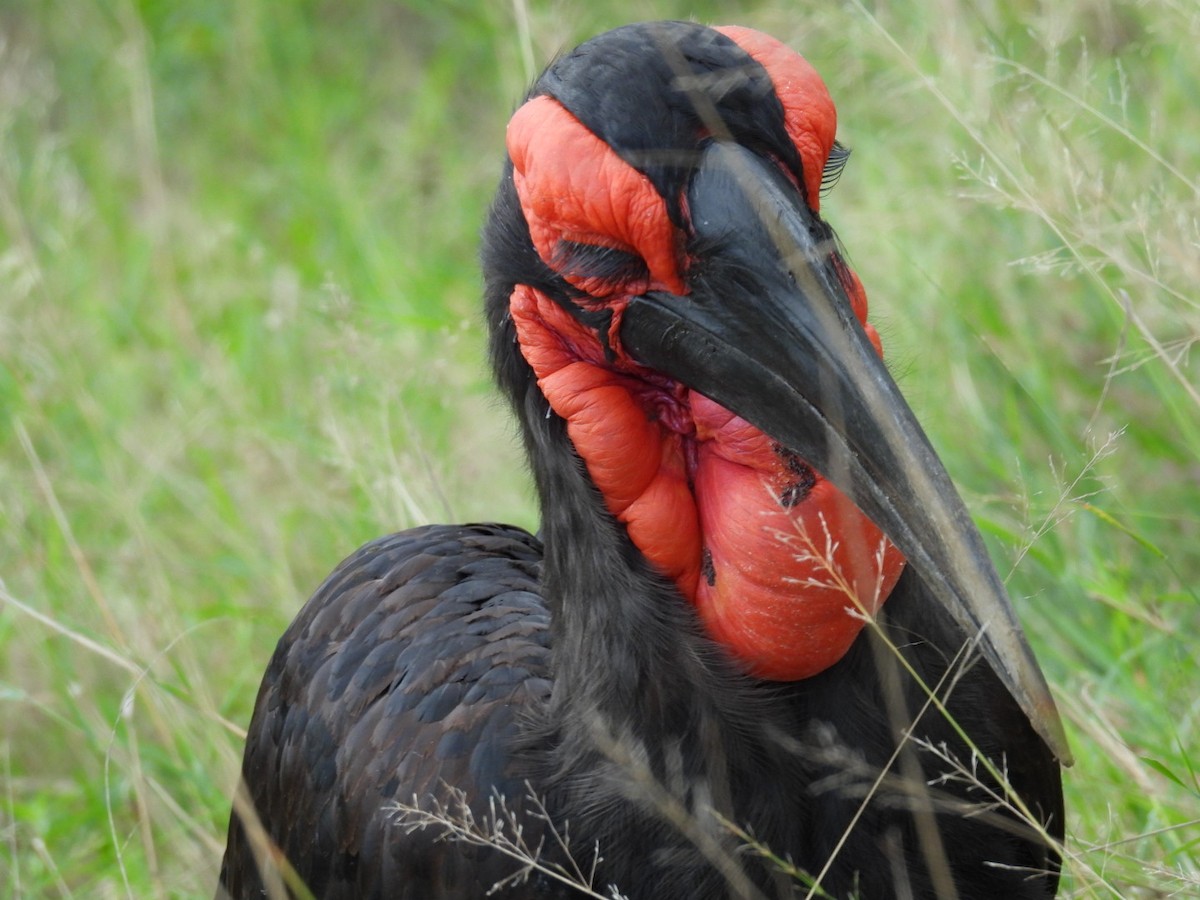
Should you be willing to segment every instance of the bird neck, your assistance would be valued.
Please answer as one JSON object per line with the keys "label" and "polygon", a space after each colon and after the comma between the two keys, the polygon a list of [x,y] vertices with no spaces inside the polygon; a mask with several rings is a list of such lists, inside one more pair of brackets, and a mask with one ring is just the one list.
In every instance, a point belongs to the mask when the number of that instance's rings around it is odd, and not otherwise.
{"label": "bird neck", "polygon": [[566,439],[564,422],[554,417],[542,418],[532,443],[548,445],[531,455],[542,507],[542,537],[545,547],[543,588],[553,616],[554,720],[593,731],[599,726],[607,733],[647,740],[638,730],[650,726],[656,738],[684,738],[702,721],[720,719],[728,685],[744,681],[702,631],[693,608],[673,583],[650,565],[611,513]]}
{"label": "bird neck", "polygon": [[[498,383],[511,402],[522,431],[541,506],[545,558],[542,587],[553,614],[555,682],[553,720],[567,728],[589,728],[601,721],[618,730],[648,724],[683,735],[701,709],[716,709],[726,702],[732,686],[746,681],[702,631],[695,608],[680,592],[676,583],[649,564],[612,513],[570,440],[567,422],[556,414],[537,383],[537,376],[521,352],[510,302],[516,285],[528,285],[550,296],[567,292],[562,278],[547,267],[536,254],[515,190],[511,161],[507,165],[484,232],[482,252],[491,358]],[[729,699],[728,705],[735,713],[739,704]]]}

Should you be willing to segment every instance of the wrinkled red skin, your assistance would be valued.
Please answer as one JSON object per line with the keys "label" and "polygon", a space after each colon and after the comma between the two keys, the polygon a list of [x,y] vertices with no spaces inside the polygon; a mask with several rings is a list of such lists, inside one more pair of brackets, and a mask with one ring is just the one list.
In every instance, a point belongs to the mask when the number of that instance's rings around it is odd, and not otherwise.
{"label": "wrinkled red skin", "polygon": [[[655,289],[687,295],[683,238],[671,224],[663,201],[651,184],[553,99],[538,96],[519,109],[509,126],[508,143],[518,193],[538,255],[552,267],[559,239],[605,245],[637,253],[646,263],[649,275],[633,283],[602,283],[596,278],[573,278],[573,284],[614,314],[609,336],[616,357],[607,361],[595,331],[574,319],[554,301],[525,284],[515,286],[510,307],[522,352],[554,412],[565,420],[571,439],[612,514],[624,524],[634,545],[694,603],[707,631],[754,675],[773,680],[796,680],[816,674],[839,660],[894,586],[905,564],[902,555],[841,492],[756,428],[714,402],[632,361],[618,345],[619,320],[629,297]],[[816,210],[822,171],[834,139],[836,116],[824,85],[808,63],[774,38],[743,28],[721,28],[767,69],[785,106],[785,124],[802,157],[808,201]],[[879,337],[866,321],[867,299],[855,273],[843,266],[842,279],[855,312],[878,351]]]}

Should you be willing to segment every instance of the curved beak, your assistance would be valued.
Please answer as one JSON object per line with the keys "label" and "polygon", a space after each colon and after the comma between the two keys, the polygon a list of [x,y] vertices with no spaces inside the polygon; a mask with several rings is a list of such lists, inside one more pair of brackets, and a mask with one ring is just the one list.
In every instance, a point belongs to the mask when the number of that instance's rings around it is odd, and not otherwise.
{"label": "curved beak", "polygon": [[696,239],[709,249],[693,267],[692,290],[686,297],[654,292],[631,299],[621,321],[620,343],[638,362],[675,378],[724,406],[803,457],[854,502],[902,552],[931,592],[972,639],[1058,759],[1069,765],[1070,753],[1054,701],[976,528],[936,453],[858,322],[837,271],[837,252],[831,231],[773,165],[740,145],[715,141],[704,152],[688,191],[688,206]]}

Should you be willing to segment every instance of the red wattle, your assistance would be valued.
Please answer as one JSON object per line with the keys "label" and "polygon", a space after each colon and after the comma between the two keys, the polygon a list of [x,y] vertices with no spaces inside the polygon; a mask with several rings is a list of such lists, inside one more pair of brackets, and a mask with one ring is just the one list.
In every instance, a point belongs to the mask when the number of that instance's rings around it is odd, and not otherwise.
{"label": "red wattle", "polygon": [[694,489],[705,547],[707,576],[700,579],[694,601],[708,632],[759,677],[775,680],[796,680],[816,674],[839,660],[896,584],[905,562],[902,555],[838,489],[750,425],[703,397],[694,396],[692,403],[700,443]]}
{"label": "red wattle", "polygon": [[[890,592],[903,569],[903,556],[847,498],[800,460],[748,423],[707,398],[685,389],[677,396],[627,359],[608,362],[593,332],[544,295],[526,286],[517,286],[509,302],[521,348],[553,410],[566,421],[568,433],[607,506],[651,565],[671,579],[695,605],[707,631],[753,674],[775,681],[809,677],[838,661]],[[854,284],[855,304],[865,316],[865,298]]]}

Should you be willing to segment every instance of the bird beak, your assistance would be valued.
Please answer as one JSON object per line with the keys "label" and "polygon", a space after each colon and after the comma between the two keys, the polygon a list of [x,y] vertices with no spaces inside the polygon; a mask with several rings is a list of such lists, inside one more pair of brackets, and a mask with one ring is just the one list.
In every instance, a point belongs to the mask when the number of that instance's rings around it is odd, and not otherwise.
{"label": "bird beak", "polygon": [[1070,755],[1055,704],[980,536],[945,469],[854,314],[837,267],[840,263],[832,233],[775,165],[739,145],[715,140],[704,152],[688,190],[688,209],[697,242],[708,248],[689,274],[690,292],[686,297],[654,292],[633,298],[623,314],[619,335],[622,346],[636,361],[682,382],[725,407],[798,454],[851,499],[898,547],[937,601],[943,605],[980,650],[1055,755],[1069,765]]}

